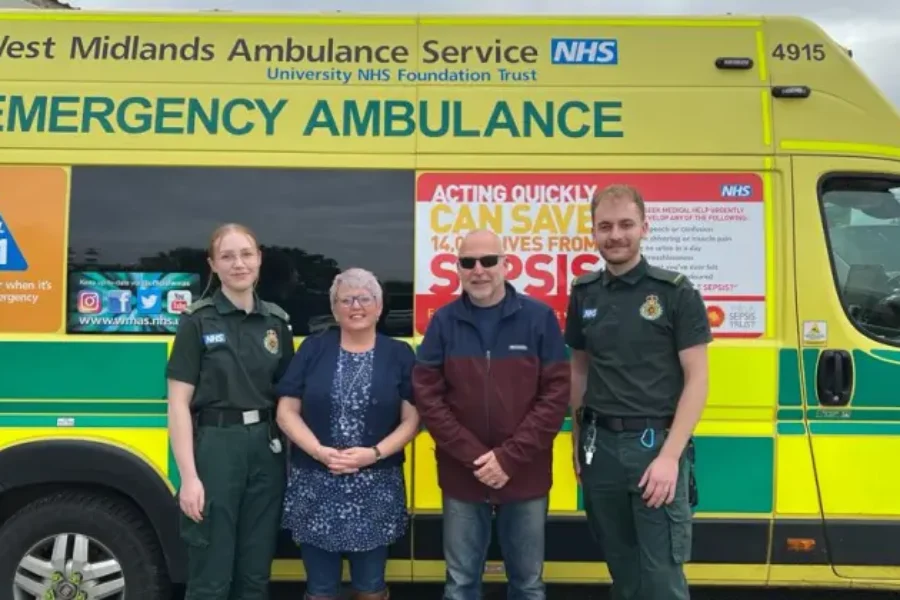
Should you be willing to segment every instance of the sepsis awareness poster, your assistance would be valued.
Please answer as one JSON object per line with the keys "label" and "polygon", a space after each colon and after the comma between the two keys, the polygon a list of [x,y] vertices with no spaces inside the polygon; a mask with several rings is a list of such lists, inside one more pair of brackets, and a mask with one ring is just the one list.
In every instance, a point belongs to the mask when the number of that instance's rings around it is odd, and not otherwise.
{"label": "sepsis awareness poster", "polygon": [[761,177],[752,173],[589,173],[442,172],[419,174],[416,193],[416,333],[422,336],[434,311],[461,293],[456,263],[457,251],[464,235],[475,228],[489,228],[502,236],[508,266],[507,280],[519,291],[551,305],[563,326],[572,280],[579,275],[603,268],[603,261],[592,239],[590,205],[591,196],[608,185],[626,183],[637,187],[644,197],[650,232],[642,247],[649,263],[684,273],[703,294],[714,336],[751,338],[763,335],[765,327],[766,278],[764,204]]}

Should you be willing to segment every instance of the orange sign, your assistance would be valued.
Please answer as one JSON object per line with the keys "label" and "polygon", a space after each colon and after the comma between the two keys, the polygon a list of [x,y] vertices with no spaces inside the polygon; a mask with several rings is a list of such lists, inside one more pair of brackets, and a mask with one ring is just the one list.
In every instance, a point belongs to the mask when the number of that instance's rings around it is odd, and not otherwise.
{"label": "orange sign", "polygon": [[709,322],[711,328],[716,328],[722,326],[725,320],[725,315],[723,310],[718,306],[711,305],[707,307],[707,311]]}
{"label": "orange sign", "polygon": [[58,167],[0,167],[0,333],[57,333],[62,326],[64,299],[65,250],[68,178],[66,171]]}

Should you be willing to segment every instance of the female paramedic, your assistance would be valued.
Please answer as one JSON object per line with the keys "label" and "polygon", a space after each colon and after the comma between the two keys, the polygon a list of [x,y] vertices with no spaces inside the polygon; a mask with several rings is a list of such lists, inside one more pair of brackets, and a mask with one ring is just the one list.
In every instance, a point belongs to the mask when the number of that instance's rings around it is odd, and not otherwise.
{"label": "female paramedic", "polygon": [[186,600],[265,599],[280,525],[286,471],[285,454],[275,419],[276,398],[273,387],[295,355],[289,317],[279,306],[260,299],[255,291],[262,258],[256,238],[246,227],[229,223],[213,232],[207,258],[211,269],[210,284],[217,280],[221,285],[183,311],[167,368],[169,433],[180,474],[181,535],[188,547],[189,558]]}
{"label": "female paramedic", "polygon": [[284,524],[300,548],[307,576],[306,600],[335,600],[341,596],[342,554],[348,557],[355,600],[382,600],[388,598],[385,573],[389,546],[405,534],[408,521],[403,465],[404,449],[417,432],[419,418],[412,399],[411,374],[415,358],[412,348],[406,343],[376,332],[376,324],[383,309],[382,290],[374,275],[362,269],[350,269],[336,276],[330,291],[332,310],[338,326],[304,340],[277,389],[280,396],[277,421],[293,444],[284,509]]}

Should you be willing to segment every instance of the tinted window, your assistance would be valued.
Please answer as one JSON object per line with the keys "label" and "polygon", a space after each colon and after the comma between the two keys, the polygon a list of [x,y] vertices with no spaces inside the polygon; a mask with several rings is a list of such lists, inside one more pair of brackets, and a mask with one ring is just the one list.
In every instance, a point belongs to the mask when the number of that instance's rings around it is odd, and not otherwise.
{"label": "tinted window", "polygon": [[898,197],[900,182],[873,178],[841,178],[829,179],[823,185],[821,197],[833,268],[840,298],[850,318],[862,332],[880,341],[900,344],[900,203]]}
{"label": "tinted window", "polygon": [[[242,222],[256,232],[264,252],[258,291],[263,299],[278,303],[291,315],[295,335],[305,335],[332,321],[328,291],[336,273],[354,265],[373,271],[381,280],[385,293],[385,308],[379,330],[394,336],[412,336],[414,236],[414,171],[339,169],[275,169],[253,168],[81,166],[73,168],[69,244],[70,314],[91,315],[93,298],[81,289],[92,279],[130,279],[139,273],[162,280],[162,311],[165,315],[166,291],[181,286],[194,300],[209,280],[206,250],[211,232],[223,222]],[[133,331],[171,332],[171,323],[157,320]],[[133,302],[135,313],[154,311],[152,296],[145,306]],[[121,298],[113,298],[109,305],[114,312]],[[101,331],[100,324],[79,329]],[[126,331],[107,327],[105,331]]]}

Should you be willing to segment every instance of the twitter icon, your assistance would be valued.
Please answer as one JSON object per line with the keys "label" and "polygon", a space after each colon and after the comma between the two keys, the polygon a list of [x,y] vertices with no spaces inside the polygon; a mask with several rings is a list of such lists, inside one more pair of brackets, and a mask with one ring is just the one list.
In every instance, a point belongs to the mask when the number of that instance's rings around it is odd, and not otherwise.
{"label": "twitter icon", "polygon": [[143,314],[157,314],[161,312],[162,308],[162,295],[160,290],[155,287],[148,287],[144,288],[139,288],[136,295],[137,301],[137,312]]}

